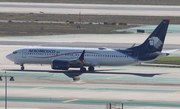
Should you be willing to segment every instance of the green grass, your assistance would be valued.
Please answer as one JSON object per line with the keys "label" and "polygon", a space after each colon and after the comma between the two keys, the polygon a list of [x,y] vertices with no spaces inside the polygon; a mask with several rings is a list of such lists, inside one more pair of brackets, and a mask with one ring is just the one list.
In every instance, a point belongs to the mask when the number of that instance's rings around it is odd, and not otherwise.
{"label": "green grass", "polygon": [[180,5],[180,4],[179,0],[1,0],[0,2],[27,2],[42,3],[70,3],[85,4],[126,4],[141,5]]}
{"label": "green grass", "polygon": [[151,63],[160,64],[167,64],[180,65],[180,57],[164,57],[166,58],[162,58],[154,61]]}
{"label": "green grass", "polygon": [[[81,21],[84,22],[95,22],[97,23],[102,22],[102,23],[106,22],[110,23],[110,24],[114,22],[116,23],[120,23],[137,24],[156,24],[156,25],[163,19],[169,19],[171,20],[171,24],[176,24],[180,23],[180,15],[179,17],[163,16],[134,16],[116,15],[84,15],[82,12],[81,15]],[[0,20],[16,20],[33,21],[37,20],[40,21],[59,21],[66,22],[67,20],[69,21],[73,21],[78,22],[79,20],[79,14],[77,13],[76,15],[70,14],[43,14],[45,15],[39,14],[32,14],[34,15],[27,13],[28,14],[23,14],[23,16],[22,16],[17,13],[0,13]],[[10,15],[13,15],[13,17],[8,16]]]}
{"label": "green grass", "polygon": [[[0,13],[0,20],[10,20],[13,22],[9,23],[0,23],[0,35],[3,36],[9,36],[13,35],[14,36],[18,36],[41,35],[48,35],[69,34],[115,34],[113,33],[120,34],[129,34],[129,32],[115,32],[114,30],[120,29],[124,29],[134,27],[139,25],[140,24],[147,24],[151,25],[152,24],[156,25],[160,22],[165,18],[171,19],[171,24],[178,24],[180,23],[179,18],[180,20],[180,17],[167,17],[147,16],[123,16],[117,15],[113,16],[107,15],[83,15],[82,13],[81,19],[82,23],[85,22],[88,24],[81,24],[81,29],[77,28],[78,24],[68,24],[70,23],[65,21],[71,21],[78,22],[79,17],[78,13],[77,15],[73,15],[47,14],[43,14],[45,15],[39,14],[32,14],[34,15],[29,14],[25,14],[21,17],[18,13]],[[66,24],[60,23],[61,24],[54,23],[56,24],[50,23],[43,23],[45,24],[39,23],[32,23],[32,21],[54,21],[63,22]],[[27,21],[29,22],[19,23],[14,23],[13,20],[18,20]],[[120,23],[124,23],[129,25],[111,25],[114,21],[116,24]],[[103,25],[104,22],[108,22],[108,25]],[[13,17],[8,16],[11,14],[13,14]],[[89,24],[91,23],[97,23],[95,24]]]}
{"label": "green grass", "polygon": [[111,34],[118,33],[112,30],[127,28],[131,26],[117,25],[101,25],[83,24],[81,25],[81,29],[79,29],[77,28],[77,24],[56,24],[48,23],[50,24],[32,23],[15,23],[11,22],[13,23],[0,23],[0,36],[21,36],[38,35],[52,35],[69,34]]}
{"label": "green grass", "polygon": [[[120,34],[128,34],[130,33],[125,31],[123,32],[115,32],[115,30],[129,28],[137,26],[140,24],[146,24],[150,25],[152,24],[156,25],[160,22],[165,18],[171,19],[171,24],[178,24],[180,23],[179,18],[180,20],[180,17],[165,17],[159,16],[161,17],[153,16],[123,16],[117,15],[113,16],[107,15],[83,15],[82,13],[81,20],[82,24],[81,25],[81,29],[77,28],[78,24],[76,24],[77,21],[78,22],[79,17],[78,13],[77,15],[53,14],[43,14],[45,15],[39,14],[32,14],[34,15],[27,13],[22,16],[17,13],[0,13],[0,20],[11,20],[12,22],[11,23],[7,23],[1,22],[0,25],[0,35],[3,36],[17,36],[21,35],[25,36],[34,35],[48,35],[69,34],[115,34],[113,33]],[[45,24],[39,23],[32,23],[32,21],[52,21],[65,22],[63,23],[56,24],[50,23],[43,23]],[[13,22],[13,20],[14,20],[27,21],[23,23],[17,23]],[[129,24],[127,25],[112,25],[112,23],[121,24]],[[75,22],[75,24],[68,24],[70,23],[65,21],[71,21]],[[107,25],[103,25],[105,21],[109,24]],[[13,17],[9,16],[13,14]],[[87,23],[85,24],[82,23]]]}

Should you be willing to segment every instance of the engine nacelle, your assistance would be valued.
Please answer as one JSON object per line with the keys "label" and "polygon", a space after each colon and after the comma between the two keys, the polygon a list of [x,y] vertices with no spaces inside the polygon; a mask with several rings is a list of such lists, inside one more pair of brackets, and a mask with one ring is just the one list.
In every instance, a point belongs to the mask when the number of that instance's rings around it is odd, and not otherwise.
{"label": "engine nacelle", "polygon": [[54,69],[67,70],[68,70],[70,66],[68,62],[67,61],[57,60],[53,60],[51,64],[51,68]]}

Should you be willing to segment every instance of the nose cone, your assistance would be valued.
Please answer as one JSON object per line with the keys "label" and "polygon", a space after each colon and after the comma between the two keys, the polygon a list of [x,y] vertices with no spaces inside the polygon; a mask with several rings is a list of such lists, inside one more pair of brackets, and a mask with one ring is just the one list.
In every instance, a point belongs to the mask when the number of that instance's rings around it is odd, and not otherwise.
{"label": "nose cone", "polygon": [[12,60],[11,57],[12,59],[12,54],[8,54],[7,56],[6,54],[6,58],[10,60]]}

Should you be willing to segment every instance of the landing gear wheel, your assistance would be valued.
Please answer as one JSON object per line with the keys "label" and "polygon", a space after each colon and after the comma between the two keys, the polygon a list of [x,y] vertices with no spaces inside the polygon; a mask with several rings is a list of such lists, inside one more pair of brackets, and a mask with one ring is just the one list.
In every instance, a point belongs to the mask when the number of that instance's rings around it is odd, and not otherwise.
{"label": "landing gear wheel", "polygon": [[21,66],[21,70],[24,70],[24,65],[23,64],[19,65]]}
{"label": "landing gear wheel", "polygon": [[73,81],[79,81],[80,79],[80,77],[79,76],[75,76],[74,78],[73,76]]}
{"label": "landing gear wheel", "polygon": [[21,66],[21,70],[24,70],[24,66]]}
{"label": "landing gear wheel", "polygon": [[84,73],[85,71],[86,73],[86,68],[85,67],[81,67],[80,70],[80,72]]}
{"label": "landing gear wheel", "polygon": [[94,67],[93,66],[89,66],[88,71],[94,71]]}

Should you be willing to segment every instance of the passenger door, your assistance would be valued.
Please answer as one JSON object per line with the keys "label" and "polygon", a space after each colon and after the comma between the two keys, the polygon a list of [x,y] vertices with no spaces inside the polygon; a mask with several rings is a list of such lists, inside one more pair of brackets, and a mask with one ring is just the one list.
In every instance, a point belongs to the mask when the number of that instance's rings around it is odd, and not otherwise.
{"label": "passenger door", "polygon": [[28,49],[23,49],[22,54],[22,58],[26,58],[27,50]]}

